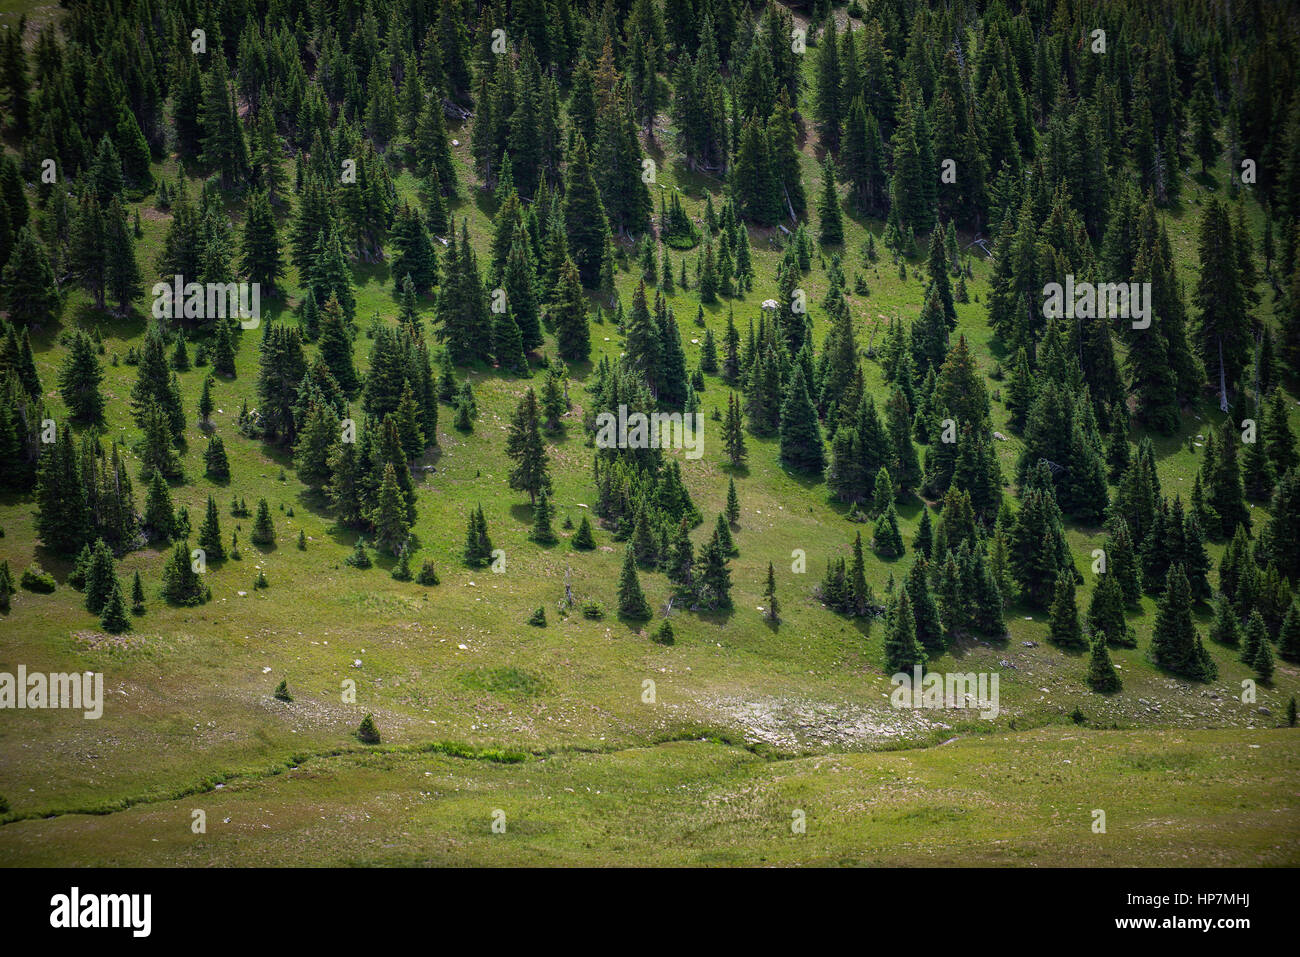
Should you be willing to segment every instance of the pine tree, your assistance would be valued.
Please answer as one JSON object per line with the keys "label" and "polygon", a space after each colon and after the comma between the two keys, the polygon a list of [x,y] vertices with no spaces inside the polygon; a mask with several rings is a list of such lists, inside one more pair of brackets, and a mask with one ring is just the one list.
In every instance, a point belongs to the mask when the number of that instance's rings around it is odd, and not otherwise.
{"label": "pine tree", "polygon": [[265,498],[259,498],[256,517],[250,535],[250,540],[253,544],[265,547],[274,545],[275,541],[274,527],[268,504]]}
{"label": "pine tree", "polygon": [[576,532],[571,540],[571,544],[574,549],[585,550],[591,550],[595,548],[595,543],[591,525],[589,519],[585,513],[580,522]]}
{"label": "pine tree", "polygon": [[506,453],[516,463],[509,476],[509,487],[529,493],[530,504],[535,504],[538,493],[551,488],[546,451],[541,435],[539,408],[535,391],[530,387],[526,391],[517,408],[507,437]]}
{"label": "pine tree", "polygon": [[1295,663],[1300,662],[1300,600],[1293,600],[1289,606],[1278,634],[1278,656],[1287,661]]}
{"label": "pine tree", "polygon": [[384,464],[382,478],[375,496],[375,502],[369,516],[370,523],[374,527],[377,545],[388,548],[395,556],[409,537],[411,523],[403,488],[399,482],[397,468],[389,461]]}
{"label": "pine tree", "polygon": [[776,595],[776,587],[773,564],[769,561],[766,583],[764,589],[765,608],[764,615],[767,621],[775,624],[780,622],[779,605]]}
{"label": "pine tree", "polygon": [[780,459],[786,465],[796,471],[821,475],[825,465],[824,446],[816,411],[811,401],[805,381],[802,366],[796,366],[787,397],[782,405],[780,419]]}
{"label": "pine tree", "polygon": [[747,456],[742,415],[739,402],[734,392],[728,395],[728,406],[723,425],[723,441],[726,454],[733,467],[738,467],[743,464]]}
{"label": "pine tree", "polygon": [[357,731],[357,737],[364,744],[377,745],[381,743],[381,737],[373,718],[373,715],[367,713],[362,720]]}
{"label": "pine tree", "polygon": [[931,555],[933,543],[933,527],[929,506],[923,506],[917,532],[913,544],[913,550],[919,555],[929,559]]}
{"label": "pine tree", "polygon": [[1261,643],[1251,664],[1261,682],[1265,684],[1270,684],[1274,671],[1274,658],[1270,642],[1265,638]]}
{"label": "pine tree", "polygon": [[587,144],[579,133],[575,138],[567,163],[563,217],[569,253],[577,269],[582,285],[587,288],[594,288],[598,283],[601,263],[608,243],[609,229],[600,195],[592,170]]}
{"label": "pine tree", "polygon": [[620,616],[635,620],[645,620],[651,617],[651,609],[643,593],[637,576],[636,563],[633,548],[628,548],[625,554],[625,558],[618,584],[618,607]]}
{"label": "pine tree", "polygon": [[60,392],[74,421],[91,425],[102,425],[105,401],[100,391],[103,373],[90,338],[78,330],[70,342],[65,361],[60,371],[59,382]]}
{"label": "pine tree", "polygon": [[892,673],[909,673],[917,666],[924,667],[927,660],[926,654],[917,640],[913,613],[910,600],[905,590],[897,598],[887,625],[884,643],[886,670]]}
{"label": "pine tree", "polygon": [[574,262],[566,257],[561,265],[560,280],[548,312],[548,319],[555,330],[558,356],[568,362],[585,362],[590,354],[590,337],[587,314],[587,302],[583,292],[578,270]]}
{"label": "pine tree", "polygon": [[1124,598],[1118,581],[1113,574],[1105,574],[1100,577],[1091,597],[1087,614],[1088,627],[1093,638],[1104,634],[1112,644],[1124,647],[1136,647],[1136,638],[1132,628],[1127,624],[1124,613]]}
{"label": "pine tree", "polygon": [[904,552],[904,546],[898,526],[897,516],[892,500],[876,522],[872,544],[873,549],[884,558],[893,558],[901,556]]}
{"label": "pine tree", "polygon": [[533,511],[534,523],[529,535],[530,539],[539,544],[546,545],[554,544],[558,540],[552,527],[552,522],[554,511],[547,493],[544,489],[538,496]]}
{"label": "pine tree", "polygon": [[729,482],[725,513],[727,517],[727,521],[733,526],[738,525],[740,513],[740,508],[734,478],[730,478]]}
{"label": "pine tree", "polygon": [[108,596],[103,606],[100,621],[101,627],[110,634],[117,634],[130,630],[130,620],[127,609],[120,580],[113,574]]}
{"label": "pine tree", "polygon": [[132,585],[132,611],[136,616],[145,614],[145,602],[146,600],[141,577],[137,569],[134,573]]}
{"label": "pine tree", "polygon": [[1156,620],[1152,636],[1151,649],[1152,658],[1161,667],[1173,673],[1193,680],[1206,681],[1217,677],[1217,669],[1205,649],[1192,621],[1190,593],[1186,577],[1180,565],[1175,564],[1170,569],[1165,590],[1158,603]]}
{"label": "pine tree", "polygon": [[191,606],[202,604],[205,599],[205,591],[197,574],[191,563],[189,542],[175,542],[172,553],[163,572],[161,593],[163,598],[174,605]]}
{"label": "pine tree", "polygon": [[242,257],[240,267],[242,273],[250,282],[260,284],[268,294],[274,291],[278,281],[285,273],[277,225],[267,193],[259,190],[253,194],[249,201],[242,239]]}
{"label": "pine tree", "polygon": [[199,530],[198,539],[198,546],[204,550],[206,561],[211,562],[219,562],[225,560],[226,554],[215,501],[210,494],[207,500],[205,516]]}
{"label": "pine tree", "polygon": [[85,569],[84,602],[87,611],[93,614],[99,614],[104,608],[116,579],[116,571],[112,552],[101,537],[94,543]]}
{"label": "pine tree", "polygon": [[337,297],[331,294],[320,311],[319,343],[320,355],[345,396],[353,396],[359,390],[360,382],[353,360],[352,332]]}
{"label": "pine tree", "polygon": [[1091,653],[1086,680],[1088,685],[1094,692],[1102,694],[1114,694],[1122,689],[1122,683],[1112,663],[1107,647],[1107,635],[1103,631],[1091,643]]}
{"label": "pine tree", "polygon": [[818,207],[819,219],[819,242],[823,247],[843,244],[843,219],[836,185],[834,168],[829,152],[824,159],[823,170],[823,193]]}
{"label": "pine tree", "polygon": [[1086,643],[1079,622],[1077,605],[1075,597],[1075,586],[1073,574],[1067,570],[1058,575],[1053,602],[1050,611],[1050,637],[1053,643],[1063,648],[1074,649],[1085,647]]}
{"label": "pine tree", "polygon": [[230,478],[230,469],[228,459],[221,436],[213,434],[210,438],[204,454],[205,475],[220,482]]}
{"label": "pine tree", "polygon": [[1252,666],[1259,652],[1260,647],[1268,642],[1267,624],[1258,609],[1253,609],[1247,619],[1241,644],[1240,658],[1246,664]]}
{"label": "pine tree", "polygon": [[41,327],[54,316],[59,302],[54,273],[44,249],[31,226],[23,226],[18,233],[0,277],[0,300],[7,309],[10,322],[19,327]]}
{"label": "pine tree", "polygon": [[699,558],[699,599],[706,607],[726,609],[732,607],[730,570],[724,545],[715,526],[714,534],[702,549]]}

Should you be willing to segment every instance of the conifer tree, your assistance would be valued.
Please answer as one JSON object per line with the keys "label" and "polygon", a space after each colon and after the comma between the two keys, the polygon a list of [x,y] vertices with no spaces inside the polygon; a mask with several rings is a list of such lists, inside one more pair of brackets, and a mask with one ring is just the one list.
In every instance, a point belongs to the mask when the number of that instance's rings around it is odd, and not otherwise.
{"label": "conifer tree", "polygon": [[113,574],[108,596],[103,606],[100,621],[101,627],[110,634],[117,634],[130,630],[130,619],[128,614],[120,580]]}
{"label": "conifer tree", "polygon": [[821,475],[825,466],[824,446],[816,411],[809,396],[802,367],[796,366],[787,397],[782,405],[780,419],[780,458],[783,463],[796,471]]}
{"label": "conifer tree", "polygon": [[8,312],[10,322],[19,327],[40,327],[53,317],[59,302],[54,273],[44,249],[31,226],[23,226],[18,233],[0,277],[0,298]]}
{"label": "conifer tree", "polygon": [[714,534],[702,549],[699,558],[699,596],[701,603],[707,607],[728,609],[732,606],[730,570],[724,545],[715,526]]}
{"label": "conifer tree", "polygon": [[578,528],[571,541],[572,547],[579,550],[591,550],[595,548],[595,543],[593,534],[591,524],[586,514],[584,514],[579,524]]}
{"label": "conifer tree", "polygon": [[1217,676],[1217,669],[1205,649],[1192,621],[1190,593],[1186,577],[1180,565],[1175,564],[1169,570],[1165,591],[1158,602],[1156,620],[1152,636],[1151,651],[1153,660],[1161,667],[1173,673],[1192,680],[1207,681]]}
{"label": "conifer tree", "polygon": [[747,455],[740,404],[734,392],[729,394],[727,411],[724,418],[723,431],[723,441],[726,454],[733,467],[740,467],[744,462]]}
{"label": "conifer tree", "polygon": [[740,510],[738,496],[733,478],[729,478],[729,481],[725,513],[728,521],[732,526],[738,525]]}
{"label": "conifer tree", "polygon": [[834,167],[828,152],[823,165],[823,187],[821,200],[818,207],[819,219],[819,243],[823,246],[839,245],[843,243],[843,219],[836,184]]}
{"label": "conifer tree", "polygon": [[533,525],[529,535],[530,539],[539,544],[546,545],[554,544],[558,540],[552,527],[552,522],[554,511],[547,493],[544,489],[538,496],[533,511]]}
{"label": "conifer tree", "polygon": [[776,587],[773,564],[769,561],[766,584],[764,590],[765,608],[764,615],[766,620],[774,624],[779,623],[780,619],[779,610],[779,605],[776,595]]}
{"label": "conifer tree", "polygon": [[1300,600],[1293,600],[1288,607],[1278,634],[1278,656],[1287,661],[1295,663],[1300,661]]}
{"label": "conifer tree", "polygon": [[146,599],[139,570],[134,571],[132,586],[132,613],[138,616],[145,613],[145,603]]}
{"label": "conifer tree", "polygon": [[1136,647],[1136,638],[1132,628],[1127,624],[1124,614],[1124,598],[1118,581],[1113,574],[1100,575],[1091,597],[1087,614],[1088,628],[1094,639],[1100,635],[1105,635],[1112,644],[1125,647]]}
{"label": "conifer tree", "polygon": [[260,284],[268,295],[274,291],[277,283],[285,272],[277,226],[268,195],[263,191],[256,191],[250,199],[242,239],[241,273],[251,282]]}
{"label": "conifer tree", "polygon": [[526,391],[517,408],[507,437],[506,453],[516,463],[509,476],[509,487],[529,493],[530,504],[535,504],[538,493],[551,488],[546,450],[541,437],[539,408],[535,391],[530,387]]}
{"label": "conifer tree", "polygon": [[1252,668],[1262,646],[1268,643],[1267,624],[1257,607],[1251,611],[1247,619],[1242,635],[1240,658],[1246,664]]}
{"label": "conifer tree", "polygon": [[618,584],[618,610],[621,617],[636,620],[645,620],[651,617],[651,610],[642,590],[637,576],[636,563],[633,548],[627,548]]}
{"label": "conifer tree", "polygon": [[74,421],[91,425],[102,424],[105,401],[100,391],[103,373],[90,338],[78,330],[72,338],[59,377],[60,392]]}
{"label": "conifer tree", "polygon": [[225,559],[226,553],[220,527],[219,519],[215,501],[210,494],[207,500],[205,516],[199,530],[198,539],[198,546],[205,551],[205,557],[208,562],[219,562]]}
{"label": "conifer tree", "polygon": [[904,552],[904,546],[898,526],[897,516],[892,500],[878,519],[875,526],[872,547],[881,556],[887,558],[900,557]]}
{"label": "conifer tree", "polygon": [[586,362],[590,354],[590,336],[587,314],[587,302],[584,296],[578,270],[573,261],[566,256],[561,267],[560,280],[547,315],[555,331],[559,357],[570,363]]}
{"label": "conifer tree", "polygon": [[230,475],[230,469],[228,459],[221,436],[213,434],[210,438],[204,454],[205,473],[208,477],[220,481],[228,479]]}
{"label": "conifer tree", "polygon": [[198,576],[191,563],[189,542],[175,542],[172,553],[163,572],[161,593],[163,598],[174,605],[191,606],[202,604],[205,599],[205,591]]}
{"label": "conifer tree", "polygon": [[894,673],[910,673],[915,666],[924,667],[927,657],[916,637],[914,616],[910,600],[905,590],[899,594],[886,627],[884,646],[887,671]]}
{"label": "conifer tree", "polygon": [[1067,570],[1057,576],[1054,599],[1050,611],[1050,635],[1052,642],[1062,648],[1075,649],[1084,647],[1086,643],[1079,622],[1073,573]]}
{"label": "conifer tree", "polygon": [[1107,635],[1103,631],[1091,643],[1091,652],[1086,680],[1088,685],[1094,692],[1102,694],[1114,694],[1122,689],[1122,683],[1112,663],[1107,646]]}
{"label": "conifer tree", "polygon": [[250,535],[250,539],[255,545],[264,546],[272,546],[275,542],[274,527],[268,504],[265,498],[259,498],[256,516]]}
{"label": "conifer tree", "polygon": [[592,170],[586,142],[579,133],[575,138],[567,163],[563,217],[569,253],[577,269],[582,286],[593,289],[598,283],[601,264],[608,243],[609,229],[599,191]]}

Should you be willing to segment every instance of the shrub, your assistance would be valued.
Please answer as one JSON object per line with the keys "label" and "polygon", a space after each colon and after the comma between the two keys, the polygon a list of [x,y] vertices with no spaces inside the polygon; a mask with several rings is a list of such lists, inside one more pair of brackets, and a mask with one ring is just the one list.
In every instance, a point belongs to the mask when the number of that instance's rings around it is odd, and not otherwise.
{"label": "shrub", "polygon": [[675,641],[675,635],[669,619],[663,620],[653,636],[653,640],[657,643],[665,645],[672,645]]}
{"label": "shrub", "polygon": [[367,714],[363,719],[359,726],[357,733],[357,737],[362,743],[369,744],[379,744],[381,740],[380,735],[371,714]]}
{"label": "shrub", "polygon": [[593,620],[601,620],[604,616],[604,611],[600,603],[594,600],[589,600],[582,605],[582,613],[585,618]]}
{"label": "shrub", "polygon": [[417,583],[421,585],[430,586],[434,586],[440,584],[440,580],[436,572],[433,562],[429,560],[425,560],[422,565],[417,577]]}
{"label": "shrub", "polygon": [[359,539],[356,544],[352,553],[345,559],[345,563],[353,567],[360,569],[368,569],[372,566],[372,562],[367,552],[364,544],[364,540]]}
{"label": "shrub", "polygon": [[279,700],[287,702],[292,702],[293,698],[287,686],[287,679],[282,679],[274,690],[274,697]]}
{"label": "shrub", "polygon": [[52,575],[44,570],[38,565],[33,563],[24,571],[20,581],[21,587],[35,593],[52,593],[56,587],[56,582]]}
{"label": "shrub", "polygon": [[528,619],[528,624],[540,627],[545,627],[547,623],[544,606],[539,606]]}

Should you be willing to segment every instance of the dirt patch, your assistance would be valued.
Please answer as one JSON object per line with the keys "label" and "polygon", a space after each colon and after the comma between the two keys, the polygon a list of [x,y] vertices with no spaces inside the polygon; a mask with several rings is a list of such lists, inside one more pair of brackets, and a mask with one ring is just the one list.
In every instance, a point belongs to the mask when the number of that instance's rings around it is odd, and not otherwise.
{"label": "dirt patch", "polygon": [[921,737],[934,729],[951,726],[942,718],[953,720],[966,712],[929,712],[921,710],[898,710],[886,707],[874,709],[849,702],[817,701],[795,697],[774,697],[700,696],[695,703],[713,721],[738,728],[749,742],[796,750],[807,748],[860,748],[903,737]]}
{"label": "dirt patch", "polygon": [[129,649],[142,646],[146,640],[143,636],[127,633],[116,635],[92,631],[78,631],[73,633],[73,637],[80,643],[92,650],[119,649]]}

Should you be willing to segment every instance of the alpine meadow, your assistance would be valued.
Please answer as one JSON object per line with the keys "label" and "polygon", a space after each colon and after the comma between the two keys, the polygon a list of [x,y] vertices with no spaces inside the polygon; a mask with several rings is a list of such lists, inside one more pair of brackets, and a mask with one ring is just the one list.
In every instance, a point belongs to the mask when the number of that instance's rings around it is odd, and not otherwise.
{"label": "alpine meadow", "polygon": [[166,0],[0,0],[0,867],[612,866],[1296,867],[1300,855],[1300,12],[1284,0]]}

